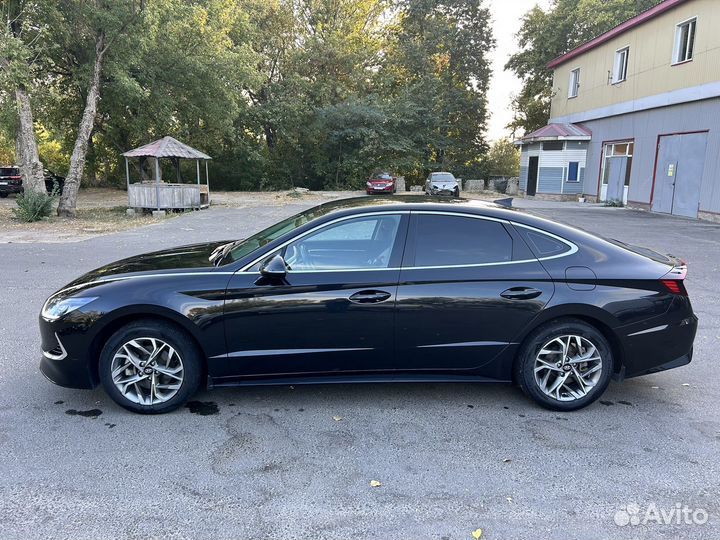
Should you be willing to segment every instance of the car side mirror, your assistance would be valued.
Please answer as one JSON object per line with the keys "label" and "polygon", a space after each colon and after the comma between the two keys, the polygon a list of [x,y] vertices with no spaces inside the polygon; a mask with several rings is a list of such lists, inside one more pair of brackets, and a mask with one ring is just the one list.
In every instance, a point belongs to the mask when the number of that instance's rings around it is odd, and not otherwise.
{"label": "car side mirror", "polygon": [[260,272],[264,277],[275,278],[284,278],[287,273],[287,267],[284,258],[279,254],[278,254],[263,262],[260,268]]}

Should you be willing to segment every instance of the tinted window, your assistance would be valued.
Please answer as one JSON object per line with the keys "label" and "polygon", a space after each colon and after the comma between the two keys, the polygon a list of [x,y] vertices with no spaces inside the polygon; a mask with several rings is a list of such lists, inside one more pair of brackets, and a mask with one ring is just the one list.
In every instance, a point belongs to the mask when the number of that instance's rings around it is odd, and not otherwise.
{"label": "tinted window", "polygon": [[548,235],[522,227],[515,227],[527,242],[537,257],[547,257],[561,254],[570,250],[572,248],[567,244]]}
{"label": "tinted window", "polygon": [[345,220],[325,227],[290,244],[286,248],[284,257],[290,271],[380,268],[387,268],[395,241],[401,219],[401,215],[379,215]]}
{"label": "tinted window", "polygon": [[0,176],[19,176],[20,172],[18,168],[12,167],[0,167]]}
{"label": "tinted window", "polygon": [[482,219],[455,216],[424,214],[418,214],[416,218],[415,266],[445,266],[504,262],[512,260],[512,239],[501,223]]}

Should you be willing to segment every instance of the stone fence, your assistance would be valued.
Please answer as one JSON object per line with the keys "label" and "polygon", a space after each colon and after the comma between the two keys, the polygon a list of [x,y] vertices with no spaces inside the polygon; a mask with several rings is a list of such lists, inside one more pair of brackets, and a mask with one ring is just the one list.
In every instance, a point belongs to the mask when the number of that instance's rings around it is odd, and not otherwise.
{"label": "stone fence", "polygon": [[510,195],[518,195],[519,178],[515,177],[491,176],[487,180],[479,179],[468,179],[463,182],[463,191],[471,192],[492,191],[500,193],[504,193]]}

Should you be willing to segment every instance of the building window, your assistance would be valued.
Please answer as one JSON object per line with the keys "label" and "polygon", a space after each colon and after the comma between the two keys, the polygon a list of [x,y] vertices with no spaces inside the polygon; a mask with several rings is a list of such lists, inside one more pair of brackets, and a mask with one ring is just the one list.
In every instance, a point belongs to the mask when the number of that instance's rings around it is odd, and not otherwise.
{"label": "building window", "polygon": [[548,141],[542,143],[542,151],[560,151],[564,150],[564,141]]}
{"label": "building window", "polygon": [[696,34],[696,28],[697,18],[678,24],[676,27],[675,41],[673,59],[673,63],[680,63],[692,60],[693,56]]}
{"label": "building window", "polygon": [[625,171],[624,184],[625,186],[629,186],[632,160],[634,149],[634,141],[628,141],[626,142],[622,142],[610,143],[605,145],[603,169],[602,181],[603,185],[607,185],[608,183],[610,171],[610,159],[621,157],[627,158]]}
{"label": "building window", "polygon": [[616,51],[612,80],[613,84],[614,84],[627,80],[628,63],[629,57],[629,46]]}
{"label": "building window", "polygon": [[568,171],[567,182],[579,182],[579,162],[568,162]]}
{"label": "building window", "polygon": [[580,84],[580,68],[576,68],[570,72],[568,95],[569,98],[573,98],[578,96]]}

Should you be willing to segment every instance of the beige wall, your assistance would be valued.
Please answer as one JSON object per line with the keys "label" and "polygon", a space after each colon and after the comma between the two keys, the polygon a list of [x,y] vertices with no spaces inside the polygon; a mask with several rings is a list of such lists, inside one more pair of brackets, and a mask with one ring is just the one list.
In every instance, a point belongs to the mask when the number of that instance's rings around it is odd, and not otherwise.
{"label": "beige wall", "polygon": [[[551,108],[551,118],[558,118],[677,90],[720,81],[720,0],[691,0],[559,66],[554,73],[554,95]],[[697,16],[697,32],[693,60],[684,64],[672,65],[676,25],[680,22]],[[627,80],[613,85],[608,81],[608,72],[613,70],[616,49],[630,46]],[[570,71],[579,67],[581,71],[579,95],[575,98],[568,98],[568,87]]]}

